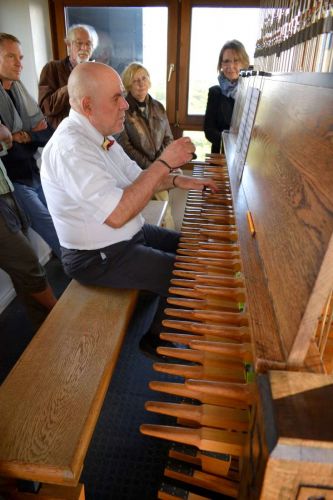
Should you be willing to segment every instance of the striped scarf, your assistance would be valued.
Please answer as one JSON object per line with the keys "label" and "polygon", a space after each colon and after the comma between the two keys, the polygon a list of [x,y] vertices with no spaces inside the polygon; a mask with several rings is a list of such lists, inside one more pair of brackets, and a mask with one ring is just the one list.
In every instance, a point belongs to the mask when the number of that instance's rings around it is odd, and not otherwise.
{"label": "striped scarf", "polygon": [[226,96],[227,97],[232,97],[234,100],[237,92],[238,80],[234,82],[231,81],[226,78],[223,74],[219,74],[218,79],[222,94]]}

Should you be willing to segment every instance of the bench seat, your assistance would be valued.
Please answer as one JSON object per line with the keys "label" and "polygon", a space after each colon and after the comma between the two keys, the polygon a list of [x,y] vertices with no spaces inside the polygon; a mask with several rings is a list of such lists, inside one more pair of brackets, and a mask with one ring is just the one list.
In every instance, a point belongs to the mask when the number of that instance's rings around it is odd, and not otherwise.
{"label": "bench seat", "polygon": [[84,286],[72,281],[3,383],[0,388],[0,477],[16,478],[61,485],[77,485],[80,477],[86,452],[93,433],[137,298],[137,291]]}

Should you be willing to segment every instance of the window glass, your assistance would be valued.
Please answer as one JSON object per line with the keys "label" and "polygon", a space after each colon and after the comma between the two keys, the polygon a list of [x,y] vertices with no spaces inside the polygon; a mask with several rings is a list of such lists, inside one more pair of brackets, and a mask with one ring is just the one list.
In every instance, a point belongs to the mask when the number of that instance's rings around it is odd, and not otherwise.
{"label": "window glass", "polygon": [[65,11],[67,28],[74,24],[84,23],[93,26],[99,35],[100,43],[93,55],[93,59],[109,64],[121,74],[126,65],[134,61],[141,62],[150,73],[152,86],[149,93],[166,105],[166,78],[167,56],[167,29],[168,11],[167,7],[68,7]]}
{"label": "window glass", "polygon": [[189,87],[188,114],[204,114],[205,112],[208,90],[210,86],[218,84],[217,77],[217,63],[220,50],[226,41],[233,39],[237,39],[242,42],[250,58],[250,64],[253,64],[253,59],[256,41],[258,37],[259,23],[259,15],[260,9],[250,8],[214,8],[194,7],[192,11],[190,62],[189,79]]}
{"label": "window glass", "polygon": [[206,140],[205,136],[203,131],[184,130],[183,135],[184,136],[190,137],[192,141],[196,148],[196,150],[197,160],[204,161],[205,159],[205,154],[207,154],[211,152],[211,143]]}

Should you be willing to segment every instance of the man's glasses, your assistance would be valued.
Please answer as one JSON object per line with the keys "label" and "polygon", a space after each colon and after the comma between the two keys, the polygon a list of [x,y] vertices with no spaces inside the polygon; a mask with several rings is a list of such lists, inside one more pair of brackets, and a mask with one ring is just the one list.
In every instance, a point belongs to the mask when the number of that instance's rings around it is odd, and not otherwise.
{"label": "man's glasses", "polygon": [[86,47],[89,49],[91,49],[93,47],[93,43],[90,41],[86,41],[86,42],[78,40],[73,40],[72,42],[76,47],[80,49],[85,46]]}

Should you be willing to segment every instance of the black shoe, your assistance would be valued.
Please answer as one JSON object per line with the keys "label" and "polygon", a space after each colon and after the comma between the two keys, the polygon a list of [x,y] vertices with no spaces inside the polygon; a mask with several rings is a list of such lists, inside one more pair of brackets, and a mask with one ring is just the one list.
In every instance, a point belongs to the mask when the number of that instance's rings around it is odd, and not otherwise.
{"label": "black shoe", "polygon": [[163,340],[159,338],[159,337],[148,332],[141,339],[139,343],[139,348],[144,355],[155,361],[160,362],[166,360],[166,356],[158,354],[156,351],[157,347],[163,346],[168,347],[172,347],[172,343]]}

